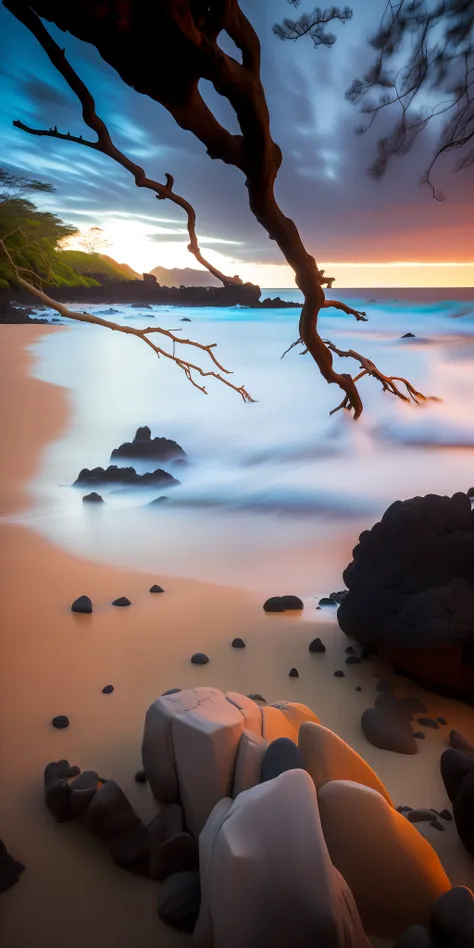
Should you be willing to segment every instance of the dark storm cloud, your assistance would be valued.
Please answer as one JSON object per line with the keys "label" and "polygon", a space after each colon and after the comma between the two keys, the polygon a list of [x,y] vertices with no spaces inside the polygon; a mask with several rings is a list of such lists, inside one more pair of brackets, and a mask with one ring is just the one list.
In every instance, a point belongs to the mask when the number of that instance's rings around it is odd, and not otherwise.
{"label": "dark storm cloud", "polygon": [[[272,34],[273,22],[293,13],[286,0],[242,0],[242,7],[256,27],[262,43],[262,74],[270,109],[272,134],[283,150],[284,159],[276,187],[283,211],[296,221],[309,248],[321,260],[472,259],[472,241],[466,173],[449,174],[449,161],[440,168],[437,181],[449,198],[440,205],[418,183],[431,155],[433,139],[426,134],[407,157],[393,162],[385,178],[378,184],[366,175],[378,138],[395,116],[384,114],[371,132],[359,138],[353,133],[361,115],[343,96],[355,76],[362,76],[374,58],[366,39],[376,30],[385,2],[353,1],[354,17],[346,26],[334,28],[339,37],[333,49],[313,49],[311,42],[283,43]],[[136,189],[129,175],[106,158],[73,144],[30,137],[12,128],[15,117],[37,127],[59,126],[60,130],[92,137],[81,121],[81,107],[29,32],[0,6],[0,58],[3,64],[0,128],[2,139],[2,163],[25,173],[32,173],[56,184],[55,210],[74,223],[98,223],[104,214],[119,213],[159,223],[154,195]],[[247,262],[282,263],[281,255],[250,214],[242,175],[235,169],[209,159],[203,146],[178,126],[163,108],[125,86],[92,48],[52,28],[75,68],[94,93],[99,114],[105,119],[118,146],[143,165],[149,175],[163,181],[165,171],[174,174],[176,191],[191,200],[196,207],[199,233],[242,243],[227,251]],[[227,102],[204,82],[202,92],[229,131],[237,131],[236,120]],[[178,241],[184,222],[177,207],[162,215],[176,222],[175,235],[162,235]]]}

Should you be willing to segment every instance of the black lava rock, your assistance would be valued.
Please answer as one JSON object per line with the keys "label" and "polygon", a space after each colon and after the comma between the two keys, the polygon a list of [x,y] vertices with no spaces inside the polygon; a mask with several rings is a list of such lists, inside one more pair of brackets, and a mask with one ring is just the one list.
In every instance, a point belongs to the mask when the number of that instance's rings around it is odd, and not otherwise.
{"label": "black lava rock", "polygon": [[179,872],[169,876],[161,887],[158,904],[158,914],[163,921],[170,926],[179,930],[189,932],[193,931],[199,915],[201,899],[199,872]]}
{"label": "black lava rock", "polygon": [[233,648],[235,648],[240,649],[245,648],[245,643],[242,638],[234,638],[231,643]]}
{"label": "black lava rock", "polygon": [[134,778],[137,783],[143,784],[147,782],[147,777],[145,772],[142,768],[135,773],[135,777]]}
{"label": "black lava rock", "polygon": [[129,606],[131,605],[131,601],[126,597],[125,598],[124,596],[117,599],[112,602],[112,605],[120,607],[124,607]]}
{"label": "black lava rock", "polygon": [[418,732],[413,732],[413,737],[419,740],[424,740],[425,738],[425,734],[422,732],[420,732],[416,731]]}
{"label": "black lava rock", "polygon": [[[452,497],[429,495],[392,504],[373,528],[362,533],[353,552],[353,560],[343,575],[349,591],[338,610],[339,625],[346,634],[362,642],[374,644],[389,661],[394,660],[402,672],[435,691],[474,704],[474,663],[471,656],[474,652],[474,627],[471,621],[474,610],[474,512],[467,494],[459,492]],[[443,647],[443,663],[435,657]]]}
{"label": "black lava rock", "polygon": [[298,678],[299,676],[299,674],[296,668],[294,667],[290,669],[289,676],[291,678]]}
{"label": "black lava rock", "polygon": [[336,606],[337,604],[332,598],[326,597],[324,597],[319,600],[319,605],[322,606]]}
{"label": "black lava rock", "polygon": [[309,646],[309,651],[312,653],[321,653],[321,654],[326,652],[326,646],[322,642],[320,637],[313,639]]}
{"label": "black lava rock", "polygon": [[81,772],[77,766],[72,767],[67,760],[63,759],[56,762],[52,762],[47,765],[44,772],[44,784],[45,804],[49,810],[58,822],[64,822],[73,818],[74,814],[70,802],[70,786],[68,778],[76,776]]}
{"label": "black lava rock", "polygon": [[53,718],[51,722],[54,728],[60,729],[64,729],[68,727],[70,722],[68,717],[64,715],[58,715]]}
{"label": "black lava rock", "polygon": [[91,492],[90,494],[84,495],[82,499],[84,503],[104,503],[102,496],[96,492]]}
{"label": "black lava rock", "polygon": [[98,773],[92,770],[87,770],[80,774],[70,785],[70,803],[75,816],[82,817],[85,813],[93,799],[100,785],[100,779]]}
{"label": "black lava rock", "polygon": [[443,725],[447,725],[447,721],[446,720],[444,717],[437,717],[436,721],[440,724]]}
{"label": "black lava rock", "polygon": [[371,644],[363,644],[360,655],[363,660],[373,657],[377,652],[377,648]]}
{"label": "black lava rock", "polygon": [[296,744],[288,738],[278,738],[269,744],[262,761],[261,780],[262,783],[275,778],[286,771],[296,769],[305,769],[303,758]]}
{"label": "black lava rock", "polygon": [[16,860],[9,854],[3,841],[4,840],[0,840],[0,893],[5,891],[17,883],[20,875],[24,871],[25,867],[22,863]]}
{"label": "black lava rock", "polygon": [[92,469],[83,468],[72,486],[95,487],[102,485],[139,486],[153,486],[168,487],[177,486],[180,482],[167,472],[159,468],[152,472],[138,474],[133,467],[119,467],[111,465],[106,469],[99,467]]}
{"label": "black lava rock", "polygon": [[337,670],[335,671],[334,672],[334,677],[342,678],[345,677],[345,673],[341,670]]}
{"label": "black lava rock", "polygon": [[362,729],[365,737],[372,745],[382,749],[402,754],[413,754],[417,752],[417,748],[410,725],[403,716],[379,707],[380,708],[370,708],[364,711],[361,718]]}
{"label": "black lava rock", "polygon": [[422,717],[417,719],[419,724],[421,724],[423,727],[435,729],[439,729],[439,724],[434,720],[428,717]]}
{"label": "black lava rock", "polygon": [[287,595],[280,597],[285,610],[291,611],[296,610],[301,610],[305,607],[302,601],[299,597],[292,595]]}
{"label": "black lava rock", "polygon": [[254,693],[256,694],[248,694],[247,697],[254,701],[263,703],[267,703],[266,699],[260,694],[258,693]]}
{"label": "black lava rock", "polygon": [[474,944],[474,922],[470,922],[462,931],[458,936],[452,948],[471,948]]}
{"label": "black lava rock", "polygon": [[88,806],[83,818],[87,826],[100,837],[108,841],[121,834],[135,829],[141,823],[123,792],[116,782],[108,779],[105,784],[99,787]]}
{"label": "black lava rock", "polygon": [[147,829],[141,822],[132,829],[114,835],[109,842],[110,851],[114,861],[119,867],[138,875],[149,876],[149,841]]}
{"label": "black lava rock", "polygon": [[208,657],[205,653],[199,652],[193,654],[191,658],[191,663],[198,665],[206,665],[209,661]]}
{"label": "black lava rock", "polygon": [[165,696],[170,695],[175,693],[179,693],[182,689],[178,688],[172,688],[170,689],[169,689],[163,693],[162,692],[162,696]]}
{"label": "black lava rock", "polygon": [[468,924],[474,922],[474,898],[471,890],[463,886],[457,886],[450,889],[437,899],[431,912],[430,923],[430,929],[436,944],[445,945],[452,945],[463,930]]}
{"label": "black lava rock", "polygon": [[362,662],[361,661],[360,657],[354,654],[350,654],[345,660],[345,664],[348,665],[352,665],[359,664]]}
{"label": "black lava rock", "polygon": [[114,686],[110,684],[108,685],[107,685],[102,689],[102,693],[105,694],[110,694],[114,692]]}
{"label": "black lava rock", "polygon": [[460,790],[464,780],[467,776],[474,775],[474,754],[464,752],[451,748],[447,748],[442,754],[440,760],[441,774],[447,794],[451,802],[454,802]]}
{"label": "black lava rock", "polygon": [[471,856],[474,856],[474,773],[469,773],[463,780],[455,798],[453,804],[453,814],[456,827],[459,837],[464,846]]}
{"label": "black lava rock", "polygon": [[87,596],[81,596],[73,602],[71,606],[71,611],[78,613],[88,614],[92,613],[93,609],[92,603],[91,599]]}
{"label": "black lava rock", "polygon": [[353,654],[355,650],[354,649],[352,646],[347,646],[345,650],[345,653],[348,654]]}
{"label": "black lava rock", "polygon": [[272,613],[280,612],[284,612],[285,608],[282,597],[271,597],[264,603],[263,607],[264,611]]}
{"label": "black lava rock", "polygon": [[404,339],[407,338],[415,338],[415,334],[411,333],[412,332],[407,332],[407,333],[401,336],[400,338]]}
{"label": "black lava rock", "polygon": [[355,690],[359,692],[363,691],[362,690],[361,686],[356,686]]}
{"label": "black lava rock", "polygon": [[149,589],[150,593],[163,593],[164,591],[164,589],[160,586],[156,584],[155,584]]}
{"label": "black lava rock", "polygon": [[137,429],[135,436],[132,442],[125,442],[118,448],[113,450],[111,456],[111,460],[119,458],[146,460],[153,460],[163,462],[168,462],[173,461],[179,458],[185,458],[186,454],[180,445],[175,442],[164,437],[159,437],[151,438],[151,431],[148,426],[144,426]]}

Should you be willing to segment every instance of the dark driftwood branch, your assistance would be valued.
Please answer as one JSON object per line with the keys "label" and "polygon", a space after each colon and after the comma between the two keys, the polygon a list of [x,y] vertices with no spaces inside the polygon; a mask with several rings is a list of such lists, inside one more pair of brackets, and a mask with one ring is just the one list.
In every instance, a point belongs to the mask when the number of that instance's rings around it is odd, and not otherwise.
{"label": "dark driftwood branch", "polygon": [[[43,304],[59,313],[63,317],[100,326],[129,335],[133,335],[145,342],[155,353],[159,357],[163,357],[172,361],[182,370],[191,384],[205,394],[208,394],[206,388],[198,383],[192,374],[196,373],[203,378],[212,377],[216,379],[232,389],[241,396],[244,402],[254,402],[244,386],[237,386],[224,376],[233,373],[223,367],[214,354],[215,343],[207,345],[188,339],[176,336],[175,332],[159,327],[149,327],[142,329],[129,326],[123,326],[96,315],[85,312],[81,313],[69,309],[63,304],[53,299],[40,288],[25,278],[23,274],[32,272],[16,264],[4,240],[0,238],[0,252],[4,255],[15,274],[18,284],[40,300]],[[187,345],[201,350],[206,353],[219,371],[206,370],[184,358],[176,355],[176,345]],[[159,334],[169,339],[173,345],[173,352],[171,353],[153,343],[149,337],[153,333]]]}
{"label": "dark driftwood branch", "polygon": [[32,135],[40,137],[48,137],[76,143],[101,153],[111,158],[133,175],[137,187],[149,189],[154,192],[158,200],[168,199],[186,212],[189,241],[188,250],[202,266],[226,286],[241,284],[240,278],[227,276],[209,262],[203,255],[200,249],[196,233],[196,213],[190,202],[173,191],[174,179],[172,175],[166,174],[166,184],[162,184],[146,176],[144,169],[118,149],[113,142],[105,122],[97,115],[94,98],[66,58],[65,53],[52,38],[38,17],[31,11],[23,11],[19,17],[33,34],[48,56],[52,64],[63,77],[81,104],[83,120],[97,135],[97,141],[92,142],[68,133],[60,133],[56,127],[48,129],[34,129],[19,121],[12,122],[15,127]]}
{"label": "dark driftwood branch", "polygon": [[[295,282],[305,297],[299,321],[299,336],[327,382],[339,386],[355,418],[362,414],[363,406],[354,378],[334,370],[332,353],[319,334],[318,318],[326,303],[323,285],[331,286],[333,279],[325,276],[305,247],[294,222],[283,213],[275,198],[274,188],[282,158],[280,149],[271,136],[269,113],[260,75],[260,44],[254,29],[239,7],[238,0],[210,0],[205,5],[183,0],[113,0],[98,5],[81,0],[32,0],[26,9],[22,0],[4,0],[5,5],[37,36],[53,62],[75,91],[79,80],[45,30],[35,13],[94,46],[127,84],[163,105],[181,127],[193,133],[204,145],[209,155],[243,171],[252,213],[278,247],[295,274]],[[232,107],[240,127],[240,135],[232,134],[217,121],[199,94],[199,82],[207,79]],[[81,84],[80,94],[84,97],[86,122],[88,115],[99,138],[107,131],[97,118],[90,94]],[[226,32],[240,50],[241,62],[224,52],[218,42],[221,31]],[[318,194],[314,198],[314,216],[317,223]],[[344,305],[331,300],[330,305],[344,310]],[[107,142],[107,154],[114,147]],[[352,312],[358,319],[364,315]]]}

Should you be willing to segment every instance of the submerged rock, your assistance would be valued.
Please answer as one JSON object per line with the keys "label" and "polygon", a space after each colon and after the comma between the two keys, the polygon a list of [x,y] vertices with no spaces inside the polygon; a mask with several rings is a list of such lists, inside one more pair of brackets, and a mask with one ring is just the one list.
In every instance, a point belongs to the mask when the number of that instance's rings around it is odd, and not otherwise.
{"label": "submerged rock", "polygon": [[160,586],[156,584],[155,584],[150,588],[149,592],[152,593],[163,593],[164,589]]}
{"label": "submerged rock", "polygon": [[231,643],[233,648],[239,648],[237,649],[245,648],[245,643],[243,639],[241,638],[234,638]]}
{"label": "submerged rock", "polygon": [[106,469],[99,467],[92,469],[83,468],[72,486],[93,486],[113,484],[132,486],[163,486],[170,487],[177,486],[180,482],[167,472],[159,468],[152,472],[138,474],[133,467],[119,467],[115,465],[109,465]]}
{"label": "submerged rock", "polygon": [[269,612],[285,612],[285,607],[283,603],[282,597],[271,597],[267,599],[263,606],[264,611]]}
{"label": "submerged rock", "polygon": [[102,496],[96,492],[91,492],[90,494],[84,495],[82,499],[84,503],[104,503]]}
{"label": "submerged rock", "polygon": [[111,456],[111,460],[119,458],[146,460],[153,460],[163,462],[170,462],[181,458],[185,458],[186,454],[180,445],[176,442],[165,437],[159,437],[151,438],[151,431],[148,425],[137,429],[135,436],[132,442],[125,442],[118,448],[113,450]]}

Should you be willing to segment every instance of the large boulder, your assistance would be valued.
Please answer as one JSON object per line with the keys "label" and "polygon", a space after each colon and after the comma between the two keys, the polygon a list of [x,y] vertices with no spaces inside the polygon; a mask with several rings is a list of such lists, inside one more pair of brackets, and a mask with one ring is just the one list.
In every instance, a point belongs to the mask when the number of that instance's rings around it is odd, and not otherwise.
{"label": "large boulder", "polygon": [[353,553],[353,560],[343,574],[349,591],[338,609],[338,619],[343,632],[363,643],[373,645],[400,670],[421,684],[441,693],[474,703],[474,511],[466,494],[458,493],[451,497],[430,495],[392,504],[375,526],[361,534]]}
{"label": "large boulder", "polygon": [[324,784],[318,795],[322,827],[332,862],[341,873],[352,891],[366,931],[371,936],[400,937],[408,926],[415,924],[428,925],[434,903],[451,885],[435,852],[429,843],[409,821],[392,807],[376,790],[352,781],[339,780]]}
{"label": "large boulder", "polygon": [[159,437],[151,438],[151,431],[148,426],[144,426],[137,429],[135,436],[132,442],[125,442],[111,452],[111,460],[119,458],[146,460],[151,460],[163,462],[169,462],[186,458],[186,454],[180,445],[174,441],[163,437]]}
{"label": "large boulder", "polygon": [[298,744],[304,763],[305,768],[311,776],[318,792],[326,783],[336,780],[348,780],[362,784],[375,790],[381,794],[389,805],[393,805],[390,797],[381,781],[366,761],[335,733],[319,724],[308,722],[302,725],[299,732]]}
{"label": "large boulder", "polygon": [[353,898],[346,883],[331,863],[321,828],[315,787],[309,775],[304,770],[292,770],[242,793],[234,800],[222,799],[214,809],[200,837],[201,911],[194,933],[194,944],[199,948],[261,948],[267,946],[310,948],[319,945],[329,948],[369,948]]}
{"label": "large boulder", "polygon": [[[219,799],[235,794],[234,781],[241,739],[244,731],[251,732],[268,743],[280,737],[287,737],[297,743],[299,727],[304,720],[318,720],[311,710],[303,705],[281,702],[281,707],[260,707],[254,700],[235,692],[222,693],[219,689],[201,687],[160,696],[150,707],[146,716],[142,748],[143,766],[151,789],[156,798],[166,803],[181,802],[184,810],[186,827],[195,836],[199,834],[211,811]],[[242,782],[237,781],[237,792],[247,785],[248,776],[242,776]],[[242,775],[247,772],[245,760]]]}

